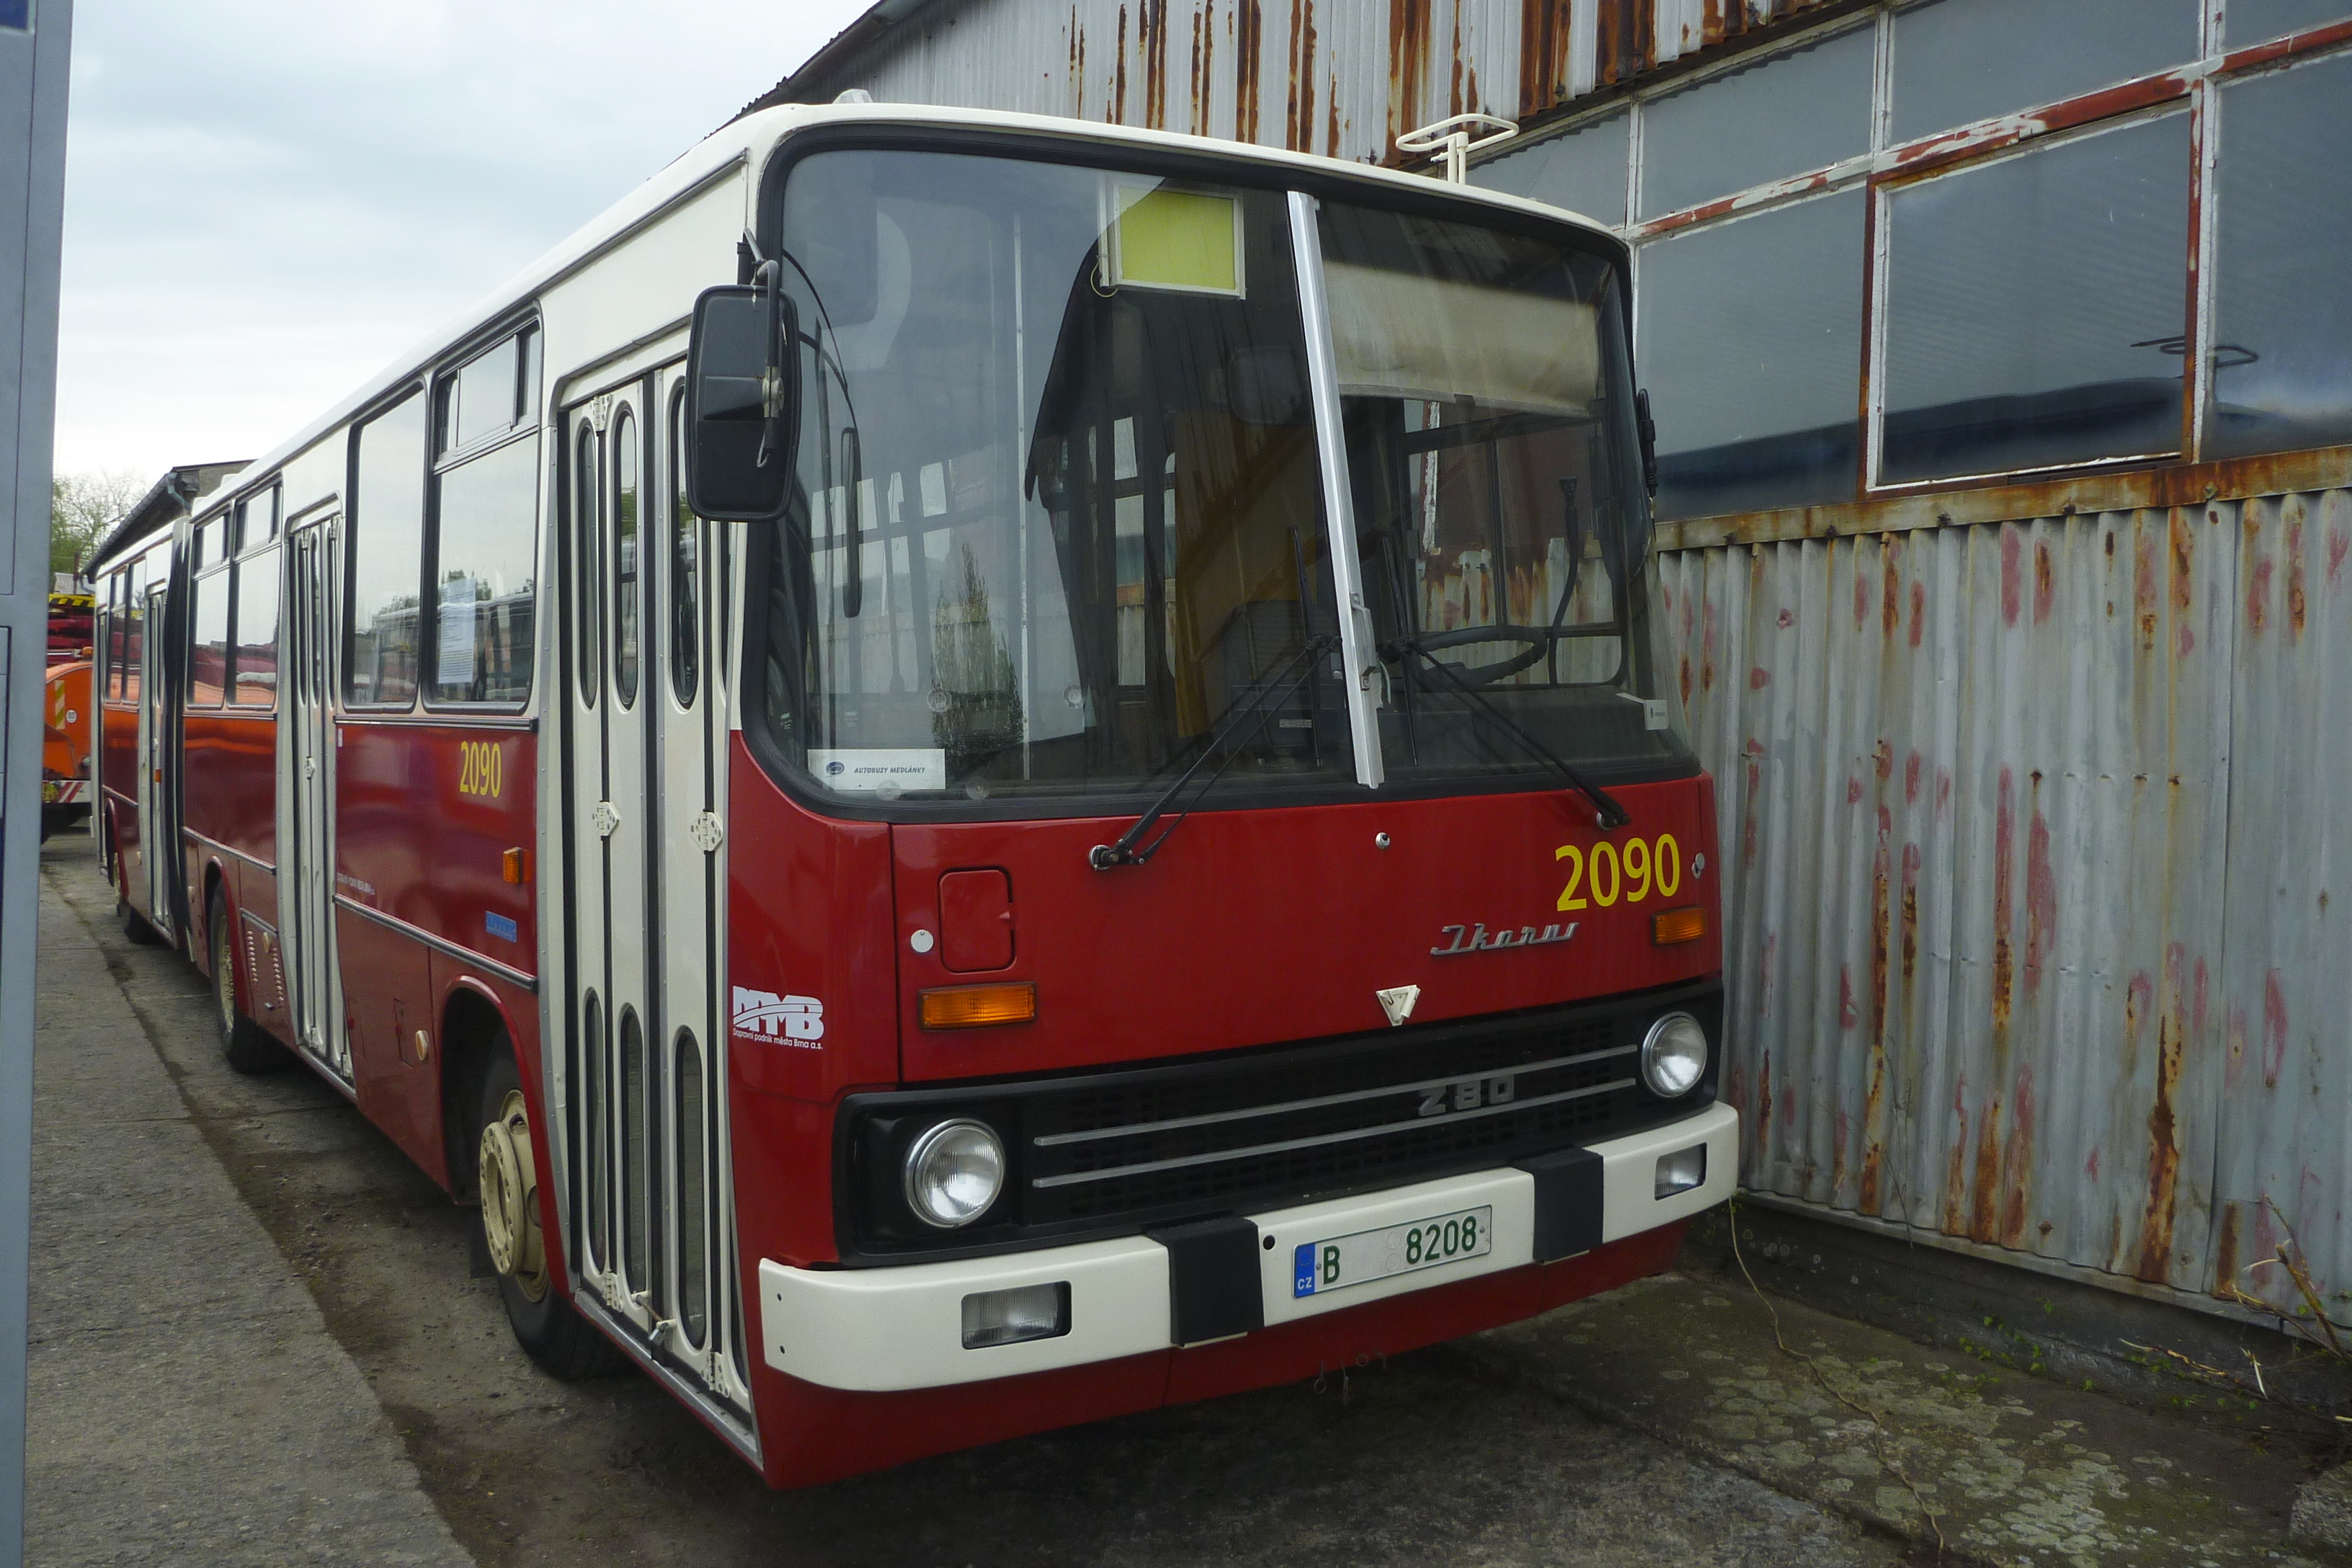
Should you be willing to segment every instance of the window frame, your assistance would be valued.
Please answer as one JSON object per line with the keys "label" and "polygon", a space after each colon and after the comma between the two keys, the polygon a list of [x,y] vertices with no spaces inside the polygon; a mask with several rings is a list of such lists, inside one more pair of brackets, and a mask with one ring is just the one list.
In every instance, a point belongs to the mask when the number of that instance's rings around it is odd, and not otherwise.
{"label": "window frame", "polygon": [[[1640,301],[1646,242],[1854,187],[1866,191],[1857,470],[1852,492],[1842,500],[1789,503],[1794,507],[1864,504],[1912,496],[2113,474],[2189,468],[2206,463],[2206,423],[2212,399],[2220,146],[2227,132],[2216,116],[2220,89],[2237,81],[2352,52],[2352,17],[2230,48],[2225,41],[2230,0],[2198,0],[2199,55],[2174,66],[2077,96],[1896,142],[1891,132],[1895,28],[1898,16],[1927,0],[1873,0],[1870,5],[1809,26],[1777,29],[1689,68],[1661,70],[1622,88],[1590,93],[1579,107],[1475,161],[1474,166],[1531,151],[1530,142],[1571,134],[1617,114],[1627,114],[1624,223],[1614,231],[1632,247],[1635,298]],[[2181,437],[2173,454],[2096,458],[1998,472],[1889,482],[1881,480],[1891,198],[1906,186],[2185,110],[2189,118],[2189,233],[2182,280],[2185,301]],[[1864,26],[1877,29],[1869,153],[1645,220],[1639,219],[1647,106],[1797,46]],[[1705,521],[1696,516],[1661,521],[1671,528]]]}
{"label": "window frame", "polygon": [[[489,700],[437,698],[434,694],[439,685],[439,582],[441,502],[443,481],[448,474],[527,441],[538,439],[543,432],[526,416],[496,437],[432,460],[428,470],[425,518],[420,552],[423,587],[420,591],[419,708],[421,711],[509,715],[526,711],[539,690],[540,534],[546,475],[542,465],[535,465],[530,528],[533,570],[532,668],[530,684],[520,699]],[[446,379],[454,385],[455,371]]]}
{"label": "window frame", "polygon": [[[190,575],[190,603],[187,616],[187,643],[185,650],[185,673],[180,696],[184,709],[208,713],[221,711],[227,706],[226,696],[233,685],[235,616],[235,589],[232,567],[226,562]],[[202,590],[215,584],[220,584],[226,600],[226,640],[224,644],[219,696],[206,701],[196,696],[196,661],[200,647],[196,610]]]}
{"label": "window frame", "polygon": [[[432,502],[434,416],[430,384],[424,377],[411,377],[387,392],[352,419],[348,427],[345,487],[335,574],[340,601],[333,667],[334,702],[341,711],[374,717],[418,713],[424,689],[424,645],[426,589],[425,540]],[[353,647],[359,634],[355,605],[359,549],[366,500],[360,485],[362,441],[370,426],[394,414],[413,396],[425,399],[422,474],[423,507],[419,519],[419,545],[416,584],[419,621],[416,680],[405,701],[360,700],[352,694]]]}

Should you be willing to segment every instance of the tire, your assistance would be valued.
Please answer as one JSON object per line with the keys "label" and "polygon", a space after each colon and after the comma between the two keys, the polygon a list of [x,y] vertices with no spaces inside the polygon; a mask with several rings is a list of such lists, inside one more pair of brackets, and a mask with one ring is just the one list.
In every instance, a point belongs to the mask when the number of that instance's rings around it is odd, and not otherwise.
{"label": "tire", "polygon": [[207,928],[216,1026],[223,1058],[233,1070],[248,1076],[272,1072],[287,1065],[290,1059],[283,1046],[247,1016],[236,1005],[232,935],[225,901],[216,895],[208,907]]}
{"label": "tire", "polygon": [[116,914],[119,925],[126,940],[135,946],[158,946],[162,940],[160,933],[142,917],[134,910],[126,899],[119,898]]}
{"label": "tire", "polygon": [[542,1242],[537,1184],[537,1156],[532,1145],[528,1110],[509,1037],[502,1028],[494,1038],[473,1121],[477,1135],[471,1145],[478,1205],[477,1220],[514,1337],[529,1357],[544,1371],[562,1381],[580,1381],[618,1373],[628,1364],[616,1347],[571,1305],[556,1287]]}

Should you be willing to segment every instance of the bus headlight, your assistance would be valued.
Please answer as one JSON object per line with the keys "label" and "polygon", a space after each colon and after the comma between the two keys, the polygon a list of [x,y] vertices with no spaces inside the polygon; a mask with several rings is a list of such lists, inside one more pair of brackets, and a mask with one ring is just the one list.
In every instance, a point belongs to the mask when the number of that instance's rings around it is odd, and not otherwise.
{"label": "bus headlight", "polygon": [[993,1204],[1002,1187],[1005,1167],[1003,1147],[996,1133],[986,1125],[968,1119],[940,1122],[923,1132],[909,1148],[904,1168],[904,1194],[908,1206],[925,1223],[942,1229],[963,1226],[981,1215]]}
{"label": "bus headlight", "polygon": [[1689,1091],[1702,1079],[1709,1060],[1709,1045],[1704,1027],[1687,1013],[1675,1012],[1661,1016],[1651,1026],[1641,1047],[1641,1065],[1643,1079],[1652,1091],[1664,1098],[1676,1098]]}

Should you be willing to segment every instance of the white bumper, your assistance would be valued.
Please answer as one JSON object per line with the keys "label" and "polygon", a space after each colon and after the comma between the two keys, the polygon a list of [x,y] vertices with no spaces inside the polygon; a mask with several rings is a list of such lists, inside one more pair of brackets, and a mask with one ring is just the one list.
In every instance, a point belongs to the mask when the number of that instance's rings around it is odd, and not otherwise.
{"label": "white bumper", "polygon": [[[835,1389],[880,1392],[949,1385],[1091,1363],[1168,1348],[1172,1343],[1170,1254],[1156,1239],[1134,1237],[964,1260],[851,1269],[805,1269],[763,1260],[760,1268],[761,1340],[768,1365],[804,1381]],[[1524,1170],[1503,1168],[1255,1215],[1262,1246],[1258,1279],[1267,1326],[1526,1265],[1533,1260],[1536,1179]],[[1691,1215],[1730,1196],[1737,1170],[1737,1112],[1719,1102],[1680,1121],[1591,1146],[1602,1164],[1601,1240],[1613,1242]],[[1294,1295],[1293,1252],[1295,1246],[1485,1205],[1494,1209],[1491,1252],[1325,1294]],[[1055,1283],[1069,1286],[1068,1331],[1055,1337],[972,1350],[961,1344],[962,1300],[968,1294]],[[1704,1143],[1707,1149],[1704,1184],[1661,1198],[1654,1193],[1659,1158]]]}

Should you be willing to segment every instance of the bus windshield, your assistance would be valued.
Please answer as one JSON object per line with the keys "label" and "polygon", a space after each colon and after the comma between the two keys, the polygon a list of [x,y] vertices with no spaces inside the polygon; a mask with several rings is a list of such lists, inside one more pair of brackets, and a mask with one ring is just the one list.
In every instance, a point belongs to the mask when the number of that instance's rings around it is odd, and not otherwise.
{"label": "bus windshield", "polygon": [[[1307,354],[1286,195],[1205,180],[933,151],[815,152],[793,165],[784,188],[781,239],[803,337],[798,496],[768,536],[763,592],[751,617],[754,711],[775,759],[835,795],[891,801],[1137,795],[1164,786],[1213,748],[1226,796],[1343,789],[1355,780]],[[1643,676],[1625,612],[1638,563],[1621,300],[1601,257],[1478,228],[1326,204],[1322,241],[1347,429],[1360,571],[1379,642],[1381,742],[1392,774],[1441,778],[1544,771],[1497,720],[1499,706],[1564,759],[1655,761],[1675,745],[1623,698]]]}

